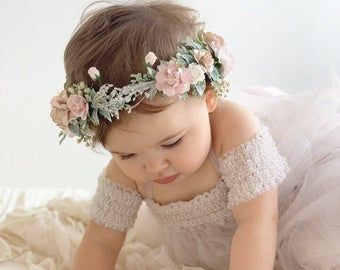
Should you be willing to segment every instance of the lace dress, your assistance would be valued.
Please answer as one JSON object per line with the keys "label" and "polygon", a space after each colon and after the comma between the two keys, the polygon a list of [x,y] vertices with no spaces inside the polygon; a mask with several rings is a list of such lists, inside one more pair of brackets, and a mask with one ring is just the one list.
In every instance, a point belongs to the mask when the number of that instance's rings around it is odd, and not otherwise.
{"label": "lace dress", "polygon": [[[274,186],[278,186],[279,194],[279,226],[275,264],[275,269],[293,270],[298,269],[340,269],[340,140],[340,116],[336,111],[337,107],[326,106],[334,104],[334,91],[322,100],[316,95],[296,97],[292,100],[289,96],[260,98],[256,95],[243,93],[243,101],[248,101],[249,106],[259,118],[261,127],[253,138],[218,157],[211,150],[209,155],[221,177],[210,191],[198,195],[189,201],[179,201],[161,205],[153,200],[151,186],[146,186],[147,198],[143,198],[137,191],[114,182],[107,178],[105,168],[99,177],[97,190],[93,197],[89,217],[98,223],[114,230],[124,231],[128,233],[116,264],[116,269],[184,269],[188,270],[209,269],[223,270],[228,269],[231,240],[236,229],[236,224],[231,212],[232,207],[255,198]],[[267,111],[263,111],[264,103]]]}

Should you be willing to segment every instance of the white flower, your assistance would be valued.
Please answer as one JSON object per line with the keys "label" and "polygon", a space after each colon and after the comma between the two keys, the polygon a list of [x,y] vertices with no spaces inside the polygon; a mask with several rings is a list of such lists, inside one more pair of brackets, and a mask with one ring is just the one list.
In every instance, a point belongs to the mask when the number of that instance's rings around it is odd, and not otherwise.
{"label": "white flower", "polygon": [[224,45],[218,48],[216,48],[215,53],[218,58],[219,58],[219,62],[221,63],[222,67],[222,77],[224,78],[231,74],[231,73],[235,66],[235,61],[233,56],[230,52],[229,49],[225,43]]}
{"label": "white flower", "polygon": [[156,62],[157,58],[157,57],[153,52],[149,52],[145,57],[145,61],[146,63],[151,65],[151,66]]}
{"label": "white flower", "polygon": [[96,80],[100,77],[100,73],[98,69],[95,67],[91,67],[88,69],[88,73],[91,78],[91,79],[95,81]]}
{"label": "white flower", "polygon": [[191,75],[191,84],[196,84],[201,81],[205,80],[204,69],[201,65],[198,65],[194,63],[191,63],[188,67],[190,71]]}

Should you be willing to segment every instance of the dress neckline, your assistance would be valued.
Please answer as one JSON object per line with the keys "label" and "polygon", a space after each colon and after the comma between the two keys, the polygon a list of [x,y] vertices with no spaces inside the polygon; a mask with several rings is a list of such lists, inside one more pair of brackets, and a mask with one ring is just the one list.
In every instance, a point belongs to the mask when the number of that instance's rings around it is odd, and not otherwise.
{"label": "dress neckline", "polygon": [[[176,206],[174,205],[187,204],[191,204],[197,201],[199,201],[203,198],[205,198],[209,197],[217,191],[220,186],[224,183],[222,176],[220,175],[219,179],[215,182],[214,186],[210,190],[206,191],[203,193],[196,194],[194,197],[187,201],[180,200],[172,202],[165,204],[160,204],[159,202],[155,201],[152,195],[152,187],[149,182],[145,185],[146,187],[146,195],[147,195],[144,199],[145,201],[150,203],[157,207],[167,208],[170,207],[170,208]],[[217,170],[219,173],[219,159],[216,155],[214,151],[212,145],[210,148],[208,158],[212,161],[213,165]]]}
{"label": "dress neckline", "polygon": [[[236,146],[229,150],[223,153],[221,156],[217,157],[212,147],[210,149],[209,156],[217,170],[220,172],[220,166],[223,166],[224,160],[229,158],[233,156],[236,152],[245,150],[248,148],[266,132],[268,132],[268,127],[261,122],[260,121],[260,126],[258,131],[252,138],[245,142]],[[220,177],[216,182],[213,188],[203,193],[198,194],[188,201],[179,200],[174,202],[172,202],[165,204],[161,204],[157,202],[152,198],[148,197],[144,198],[144,200],[159,208],[172,208],[181,205],[186,205],[193,204],[197,201],[199,201],[205,198],[210,197],[217,192],[220,187],[225,185],[224,180],[221,175]]]}
{"label": "dress neckline", "polygon": [[193,204],[197,201],[201,201],[203,199],[210,197],[217,192],[220,187],[220,186],[224,185],[224,181],[222,177],[220,177],[216,182],[213,188],[203,193],[196,194],[194,197],[187,201],[180,200],[172,202],[165,204],[161,204],[157,202],[153,199],[149,198],[144,198],[145,201],[159,208],[172,208],[181,205],[185,204],[186,205]]}

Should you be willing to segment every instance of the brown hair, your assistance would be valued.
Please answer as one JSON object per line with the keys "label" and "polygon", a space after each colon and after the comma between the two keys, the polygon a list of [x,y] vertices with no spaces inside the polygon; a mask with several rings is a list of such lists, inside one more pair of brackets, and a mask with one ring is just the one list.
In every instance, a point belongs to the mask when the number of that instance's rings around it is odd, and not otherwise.
{"label": "brown hair", "polygon": [[[64,54],[64,61],[67,79],[66,85],[83,81],[87,84],[92,84],[95,90],[99,89],[98,83],[92,81],[87,72],[90,67],[94,66],[98,68],[101,73],[101,83],[111,83],[118,88],[130,83],[130,74],[140,73],[146,73],[144,58],[147,53],[153,51],[160,59],[168,61],[176,52],[178,45],[186,36],[195,37],[198,31],[203,30],[204,22],[196,22],[199,15],[196,10],[176,4],[170,1],[156,1],[135,1],[130,4],[113,4],[93,11],[84,16],[84,11],[79,23],[76,27],[73,35],[67,45]],[[122,123],[114,118],[111,122],[99,115],[100,126],[89,125],[95,133],[94,140],[95,144],[100,143],[104,148],[107,134],[111,127]],[[133,111],[145,113],[153,113],[161,111],[170,105],[155,107],[141,102]],[[126,112],[122,112],[119,119],[123,119]],[[96,1],[89,6],[103,1]],[[131,105],[140,100],[136,99]]]}

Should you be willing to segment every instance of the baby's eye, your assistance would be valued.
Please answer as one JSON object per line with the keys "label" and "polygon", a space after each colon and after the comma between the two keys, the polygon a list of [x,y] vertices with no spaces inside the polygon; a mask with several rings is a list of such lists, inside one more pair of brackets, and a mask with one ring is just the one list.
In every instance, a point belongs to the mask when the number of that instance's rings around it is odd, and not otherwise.
{"label": "baby's eye", "polygon": [[132,154],[128,155],[119,155],[119,157],[123,160],[131,159],[135,154]]}
{"label": "baby's eye", "polygon": [[[182,137],[175,142],[171,144],[167,145],[163,145],[163,147],[169,149],[175,147],[181,143],[182,141]],[[119,155],[120,159],[125,160],[127,160],[132,158],[136,155],[134,154],[131,154],[127,155]]]}
{"label": "baby's eye", "polygon": [[175,142],[171,144],[167,145],[163,145],[163,147],[167,148],[171,148],[176,146],[180,144],[182,141],[182,137]]}

